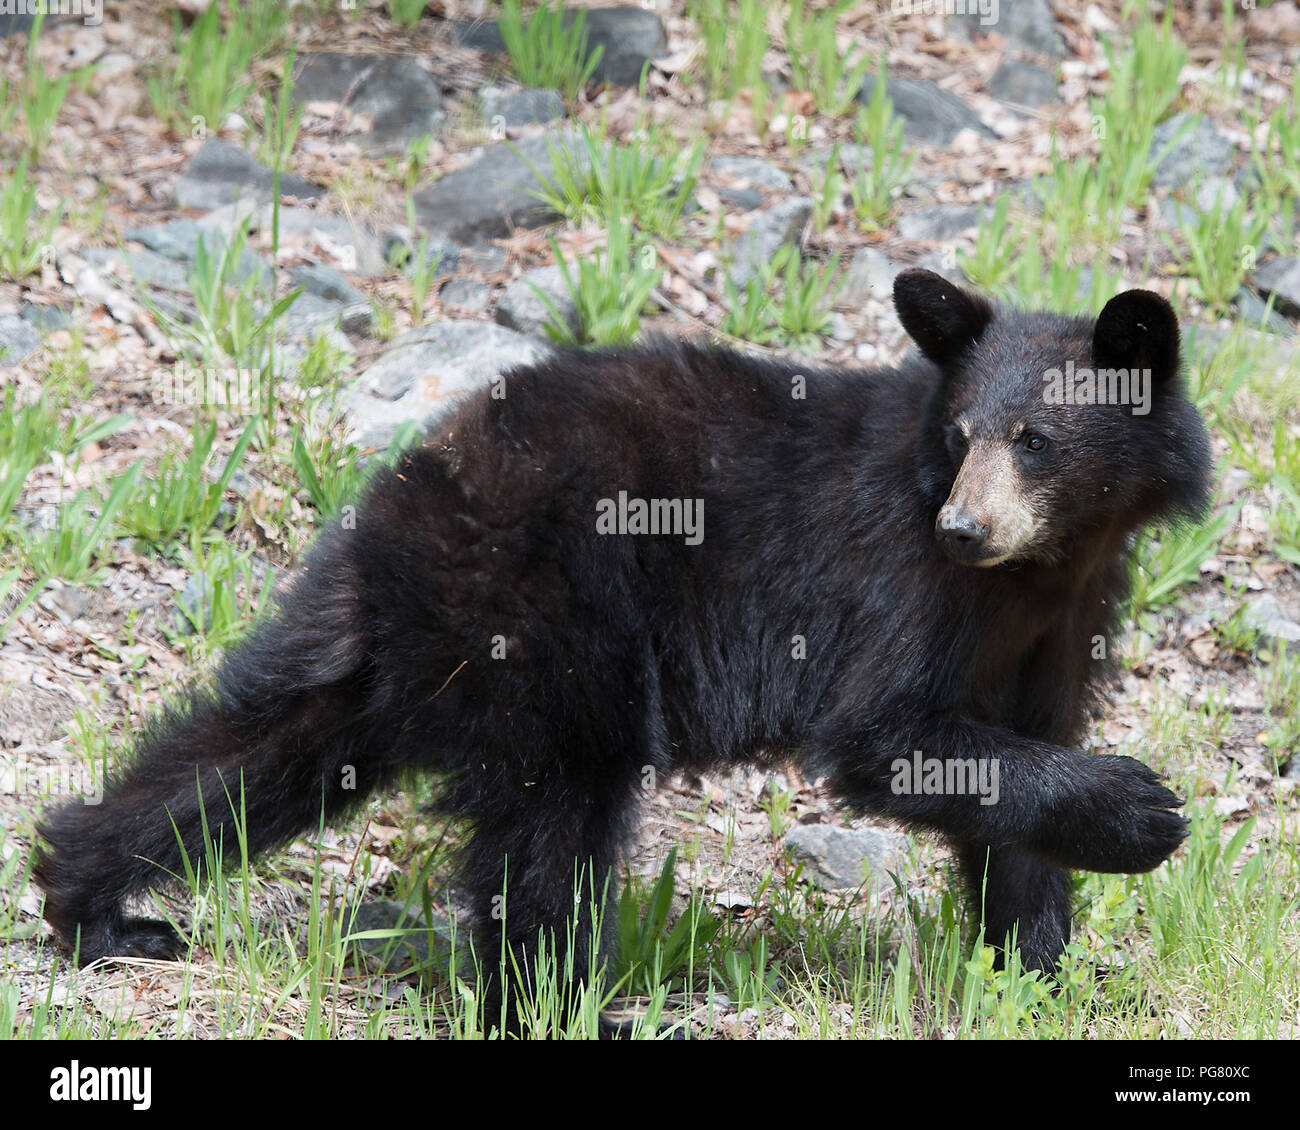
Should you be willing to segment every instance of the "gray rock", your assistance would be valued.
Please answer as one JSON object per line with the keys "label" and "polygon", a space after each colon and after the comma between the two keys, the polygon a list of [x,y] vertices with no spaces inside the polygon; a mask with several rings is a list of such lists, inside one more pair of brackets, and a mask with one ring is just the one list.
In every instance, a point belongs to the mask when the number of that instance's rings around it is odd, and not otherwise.
{"label": "gray rock", "polygon": [[[170,259],[189,263],[197,258],[200,240],[208,253],[215,256],[229,246],[229,237],[222,231],[203,227],[191,220],[181,219],[165,224],[128,229],[124,235],[127,240],[140,243],[153,252]],[[265,279],[269,277],[270,266],[250,248],[243,247],[234,271],[235,278],[241,282],[254,277]]]}
{"label": "gray rock", "polygon": [[[325,247],[338,258],[342,270],[365,277],[387,274],[391,268],[385,256],[386,246],[381,236],[342,217],[302,207],[282,206],[279,210],[279,236],[281,249],[288,247],[301,248],[312,257],[317,256],[321,247]],[[272,205],[266,205],[256,214],[255,222],[258,231],[270,232],[272,221]]]}
{"label": "gray rock", "polygon": [[[399,424],[412,419],[425,428],[433,427],[465,397],[512,368],[541,360],[550,350],[535,339],[486,321],[453,321],[432,322],[397,338],[383,357],[361,376],[346,405],[352,438],[359,446],[381,448],[387,446]],[[508,384],[499,386],[509,393]]]}
{"label": "gray rock", "polygon": [[[1055,24],[1053,14],[1046,0],[1004,0],[985,7],[986,15],[977,10],[951,16],[947,24],[947,31],[953,38],[972,43],[993,32],[998,32],[1010,42],[1024,47],[1033,52],[1056,57],[1063,53],[1063,46]],[[978,9],[979,5],[967,5]]]}
{"label": "gray rock", "polygon": [[[843,143],[838,146],[838,162],[843,172],[853,178],[861,168],[872,168],[874,156],[870,146],[849,143]],[[797,167],[816,184],[820,183],[826,175],[827,166],[832,156],[836,151],[835,146],[821,146],[807,150],[796,162]]]}
{"label": "gray rock", "polygon": [[728,203],[737,211],[752,211],[762,206],[766,198],[758,189],[721,187],[717,189],[719,199]]}
{"label": "gray rock", "polygon": [[1194,179],[1223,174],[1231,167],[1236,148],[1207,118],[1181,111],[1158,124],[1154,132],[1151,153],[1153,158],[1157,158],[1177,135],[1171,149],[1159,160],[1153,179],[1155,185],[1163,187],[1179,187],[1189,185]]}
{"label": "gray rock", "polygon": [[182,590],[176,597],[178,608],[175,618],[176,629],[183,635],[191,635],[197,631],[196,622],[201,621],[204,633],[211,629],[213,620],[213,584],[210,576],[205,570],[197,570],[188,576]]}
{"label": "gray rock", "polygon": [[[84,616],[90,604],[91,594],[84,586],[56,579],[51,579],[46,582],[46,587],[37,598],[37,603],[41,608],[55,616],[64,624],[71,624]],[[57,529],[58,519],[57,515],[52,524],[46,527],[46,531]]]}
{"label": "gray rock", "polygon": [[309,292],[303,292],[293,301],[277,324],[277,333],[280,338],[292,342],[305,342],[323,331],[340,328],[344,307],[343,303],[321,297]]}
{"label": "gray rock", "polygon": [[[662,20],[654,13],[635,6],[616,6],[607,8],[587,9],[585,23],[589,51],[601,46],[605,49],[592,77],[594,82],[606,82],[624,86],[636,86],[647,61],[667,54],[667,40]],[[458,44],[478,50],[500,52],[506,49],[497,21],[455,21],[451,27]],[[572,13],[565,12],[566,21],[573,19]]]}
{"label": "gray rock", "polygon": [[[239,199],[269,200],[273,189],[273,172],[239,147],[218,138],[207,141],[191,161],[187,170],[174,185],[174,197],[180,207],[208,211]],[[313,198],[325,195],[325,188],[285,171],[281,176],[280,189],[282,196]]]}
{"label": "gray rock", "polygon": [[922,209],[903,214],[898,221],[898,230],[903,239],[938,241],[953,240],[970,230],[978,227],[985,209],[977,205],[955,205],[945,204]]}
{"label": "gray rock", "polygon": [[796,825],[785,837],[785,843],[794,861],[805,863],[803,875],[825,890],[855,889],[867,882],[877,890],[890,886],[889,872],[901,872],[908,859],[908,843],[906,835],[875,827],[849,829],[824,824]]}
{"label": "gray rock", "polygon": [[639,83],[645,62],[668,54],[668,43],[663,23],[658,15],[641,7],[627,5],[605,8],[587,9],[586,22],[589,46],[603,45],[604,53],[594,75],[595,80],[633,87]]}
{"label": "gray rock", "polygon": [[705,168],[711,173],[718,174],[737,187],[774,190],[782,192],[793,191],[793,182],[785,171],[773,163],[757,157],[738,155],[717,155],[708,160]]}
{"label": "gray rock", "polygon": [[474,162],[437,180],[414,196],[420,226],[431,235],[462,245],[480,244],[509,235],[513,227],[533,228],[558,218],[558,213],[534,194],[552,174],[551,148],[569,151],[584,168],[588,160],[587,150],[576,131],[567,130],[489,146]]}
{"label": "gray rock", "polygon": [[1282,646],[1290,656],[1300,650],[1300,625],[1286,618],[1282,613],[1275,596],[1271,593],[1264,593],[1247,600],[1243,614],[1243,621],[1260,633],[1260,643],[1269,648],[1276,644]]}
{"label": "gray rock", "polygon": [[1241,287],[1234,299],[1239,318],[1251,325],[1259,327],[1269,332],[1289,335],[1293,333],[1293,328],[1286,318],[1277,312],[1277,300],[1271,310],[1267,303],[1247,287]]}
{"label": "gray rock", "polygon": [[461,266],[469,271],[484,275],[499,274],[506,271],[510,257],[504,248],[494,245],[488,245],[483,247],[460,248],[458,259]]}
{"label": "gray rock", "polygon": [[[904,122],[905,135],[912,140],[946,145],[950,143],[962,129],[970,128],[984,138],[995,139],[995,135],[964,102],[930,81],[890,76],[887,80],[886,91]],[[869,102],[877,77],[869,74],[857,98],[865,105]]]}
{"label": "gray rock", "polygon": [[[553,322],[555,316],[538,291],[553,305],[564,325],[576,336],[581,330],[581,321],[577,307],[560,267],[556,265],[548,265],[527,271],[509,285],[497,307],[495,319],[498,323],[520,332],[548,338],[545,327]],[[573,274],[576,268],[570,267]]]}
{"label": "gray rock", "polygon": [[472,279],[459,278],[450,280],[440,290],[440,300],[444,309],[454,307],[469,313],[482,313],[490,303],[491,289],[482,283]]}
{"label": "gray rock", "polygon": [[37,350],[40,345],[40,336],[37,331],[29,322],[14,314],[0,315],[0,366],[16,365]]}
{"label": "gray rock", "polygon": [[1038,65],[1013,58],[1005,58],[990,79],[988,89],[991,96],[1015,106],[1037,109],[1052,103],[1057,99],[1057,84],[1054,72]]}
{"label": "gray rock", "polygon": [[346,334],[357,336],[369,336],[373,329],[374,319],[374,310],[368,301],[345,306],[340,316],[339,328]]}
{"label": "gray rock", "polygon": [[1233,181],[1221,176],[1211,176],[1196,184],[1194,196],[1196,207],[1203,212],[1214,212],[1216,208],[1221,216],[1239,203],[1241,193]]}
{"label": "gray rock", "polygon": [[41,305],[30,303],[23,303],[18,316],[42,333],[46,333],[70,328],[73,324],[70,315],[60,307],[49,305]]}
{"label": "gray rock", "polygon": [[734,242],[728,276],[736,287],[743,288],[747,282],[769,264],[783,244],[798,244],[804,229],[813,211],[814,203],[810,197],[793,195],[757,216],[746,231]]}
{"label": "gray rock", "polygon": [[326,299],[345,304],[364,304],[368,302],[366,295],[351,283],[341,271],[324,264],[298,264],[291,269],[290,276],[294,284],[304,286],[307,293]]}
{"label": "gray rock", "polygon": [[508,129],[512,129],[531,124],[543,124],[565,117],[564,101],[557,91],[541,88],[527,88],[511,91],[498,87],[484,87],[479,96],[479,109],[481,117],[491,125],[498,123]]}
{"label": "gray rock", "polygon": [[[450,918],[443,912],[435,910],[432,925],[425,921],[422,910],[414,906],[405,907],[395,900],[378,899],[365,902],[358,907],[347,931],[359,948],[376,959],[382,972],[397,974],[412,970],[435,971],[445,976],[450,972],[450,958],[453,951],[453,933]],[[362,934],[395,931],[390,937],[357,937]]]}
{"label": "gray rock", "polygon": [[368,118],[371,127],[360,143],[367,152],[401,153],[414,138],[440,133],[445,120],[440,91],[430,74],[413,58],[391,54],[357,55],[323,51],[302,56],[297,67],[293,96],[295,103],[334,102]]}
{"label": "gray rock", "polygon": [[873,248],[862,248],[854,254],[846,270],[844,282],[837,301],[839,305],[851,307],[860,306],[870,299],[886,304],[892,302],[893,279],[901,272],[901,267],[891,263],[884,254]]}
{"label": "gray rock", "polygon": [[444,277],[455,273],[462,257],[456,245],[443,239],[421,236],[413,240],[405,229],[386,232],[383,238],[384,255],[387,261],[403,270],[410,270],[412,265],[409,261],[419,249],[423,240],[425,262],[432,265],[432,278]]}
{"label": "gray rock", "polygon": [[1199,222],[1200,210],[1190,203],[1175,197],[1160,196],[1157,201],[1156,213],[1162,225],[1175,231],[1184,227],[1193,227]]}
{"label": "gray rock", "polygon": [[1271,296],[1274,300],[1274,309],[1291,317],[1300,317],[1300,257],[1289,255],[1272,259],[1262,264],[1254,273],[1252,281],[1257,290],[1266,298]]}
{"label": "gray rock", "polygon": [[146,250],[121,250],[114,248],[90,247],[82,251],[82,257],[93,266],[104,268],[120,283],[129,287],[149,286],[168,292],[189,292],[188,269],[184,262]]}

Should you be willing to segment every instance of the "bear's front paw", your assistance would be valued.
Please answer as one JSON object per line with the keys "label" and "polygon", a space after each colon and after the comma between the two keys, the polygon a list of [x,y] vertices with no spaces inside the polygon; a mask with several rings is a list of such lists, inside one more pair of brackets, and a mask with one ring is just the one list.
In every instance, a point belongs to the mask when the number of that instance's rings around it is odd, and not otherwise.
{"label": "bear's front paw", "polygon": [[1104,755],[1084,757],[1084,776],[1069,801],[1045,817],[1035,847],[1059,866],[1101,872],[1134,873],[1152,870],[1171,855],[1186,837],[1188,822],[1175,811],[1183,802],[1162,783],[1162,778],[1142,762],[1125,756]]}

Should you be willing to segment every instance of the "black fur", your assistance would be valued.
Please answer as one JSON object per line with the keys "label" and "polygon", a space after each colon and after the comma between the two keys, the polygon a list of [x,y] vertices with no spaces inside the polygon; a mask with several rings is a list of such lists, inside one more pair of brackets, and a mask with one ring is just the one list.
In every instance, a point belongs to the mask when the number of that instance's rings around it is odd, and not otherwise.
{"label": "black fur", "polygon": [[[1206,503],[1209,457],[1205,430],[1180,386],[1176,321],[1163,300],[1141,291],[1118,297],[1093,320],[999,310],[924,271],[901,274],[895,296],[903,323],[925,351],[894,369],[831,372],[682,344],[557,353],[551,361],[509,374],[503,400],[479,394],[421,447],[378,476],[357,503],[355,528],[324,532],[277,611],[220,665],[215,689],[155,723],[98,808],[73,802],[48,815],[37,872],[49,920],[84,962],[111,954],[167,954],[175,941],[161,924],[123,917],[123,902],[181,867],[173,820],[192,859],[203,855],[197,781],[213,834],[233,845],[228,798],[244,793],[250,851],[286,842],[413,766],[446,773],[446,808],[474,825],[460,872],[485,929],[508,862],[507,938],[525,962],[541,929],[563,938],[578,863],[603,882],[634,823],[642,774],[783,755],[825,774],[847,805],[948,836],[983,898],[988,937],[1000,942],[1014,926],[1025,965],[1050,971],[1069,931],[1067,868],[1133,873],[1158,866],[1185,836],[1177,800],[1140,761],[1073,751],[1108,674],[1094,638],[1111,638],[1126,585],[1126,540],[1156,517],[1195,513]],[[1026,418],[1052,441],[1020,469],[1047,521],[1025,555],[989,569],[960,564],[939,550],[934,525],[961,463],[944,436],[959,411],[991,436]],[[1043,407],[1042,370],[1094,358],[1157,365],[1155,406],[1145,417],[1114,406]],[[919,749],[929,756],[1000,758],[1000,801],[891,792],[891,761]],[[704,499],[704,538],[596,533],[598,499],[630,497]],[[585,971],[593,939],[579,922],[573,967]]]}

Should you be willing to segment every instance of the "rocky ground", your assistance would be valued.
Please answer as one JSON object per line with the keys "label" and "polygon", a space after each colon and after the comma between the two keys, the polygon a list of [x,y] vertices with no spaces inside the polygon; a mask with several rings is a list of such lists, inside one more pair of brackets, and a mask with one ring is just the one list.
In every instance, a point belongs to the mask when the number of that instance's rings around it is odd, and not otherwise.
{"label": "rocky ground", "polygon": [[[1091,104],[1110,79],[1102,38],[1121,23],[1119,3],[1004,2],[1005,16],[993,31],[943,16],[892,19],[888,5],[859,4],[842,27],[889,54],[889,88],[915,160],[894,221],[878,232],[861,230],[841,200],[820,232],[811,223],[828,153],[837,141],[847,169],[855,159],[848,125],[816,116],[771,52],[778,115],[810,123],[796,147],[779,128],[760,135],[742,97],[719,122],[694,69],[700,45],[678,2],[592,12],[591,35],[608,48],[584,100],[513,83],[493,23],[472,3],[433,4],[414,28],[396,29],[381,5],[292,20],[301,126],[272,210],[273,173],[253,152],[257,107],[181,134],[153,114],[144,87],[155,61],[172,51],[171,13],[140,4],[108,5],[101,27],[63,20],[45,28],[38,50],[50,69],[95,68],[73,87],[34,173],[41,207],[66,206],[37,272],[0,283],[0,381],[26,395],[40,386],[53,359],[85,365],[86,411],[132,419],[76,463],[42,465],[28,479],[15,513],[25,524],[47,521],[67,490],[109,481],[142,456],[149,467],[187,435],[192,410],[159,394],[179,357],[169,326],[195,320],[192,268],[199,253],[251,232],[238,271],[304,290],[285,318],[279,347],[290,360],[286,399],[300,398],[310,342],[325,339],[339,386],[336,429],[365,452],[381,452],[405,421],[432,424],[462,395],[549,348],[539,288],[570,321],[574,305],[553,262],[552,231],[563,256],[576,261],[604,241],[595,224],[567,225],[534,194],[551,146],[578,146],[583,121],[626,137],[647,114],[684,144],[707,136],[709,149],[681,233],[656,248],[664,270],[642,330],[717,337],[726,306],[725,274],[740,285],[791,240],[811,262],[837,257],[843,284],[814,356],[829,365],[894,361],[905,343],[888,301],[893,275],[917,263],[959,279],[958,257],[998,199],[1050,168],[1052,137],[1066,156],[1090,151]],[[1100,747],[1137,749],[1188,773],[1230,823],[1256,815],[1255,843],[1294,810],[1297,764],[1260,740],[1271,724],[1256,666],[1214,630],[1240,605],[1222,582],[1235,577],[1255,628],[1283,647],[1300,647],[1300,576],[1270,548],[1267,497],[1229,473],[1219,501],[1242,503],[1233,525],[1178,604],[1166,606],[1130,644],[1133,659],[1095,740]],[[175,639],[176,606],[196,580],[180,563],[123,538],[113,541],[98,585],[52,584],[6,628],[0,643],[0,764],[11,775],[74,776],[75,718],[94,721],[111,750],[121,747],[160,698],[209,660]],[[1178,223],[1193,172],[1207,179],[1200,192],[1239,193],[1247,177],[1251,126],[1213,84],[1224,38],[1215,3],[1180,5],[1174,24],[1191,54],[1178,115],[1163,125],[1157,144],[1176,136],[1155,177],[1156,206],[1128,215],[1109,263],[1131,285],[1175,288],[1166,236]],[[787,866],[768,811],[769,773],[739,773],[726,780],[669,782],[651,800],[635,868],[652,874],[672,842],[698,841],[681,875],[741,914],[763,869]],[[783,840],[828,889],[858,888],[863,862],[900,873],[923,896],[943,884],[934,847],[914,848],[899,834],[840,819],[813,781],[775,774],[793,829]],[[259,579],[290,567],[317,520],[301,489],[255,461],[233,483],[227,502],[242,515],[230,538],[252,553]],[[1224,318],[1200,317],[1199,349],[1213,349],[1233,320],[1264,318],[1262,363],[1285,370],[1300,313],[1300,258],[1286,248],[1266,252]],[[1298,54],[1300,16],[1280,2],[1245,18],[1251,100],[1281,104]],[[334,834],[329,858],[346,870],[360,846],[376,859],[368,881],[377,896],[391,889],[390,845],[411,812],[377,805],[370,823]],[[1167,717],[1226,700],[1230,722],[1216,738],[1182,749]],[[414,317],[410,274],[390,266],[394,247],[413,247],[422,235],[437,263],[422,317]],[[0,795],[8,856],[30,848],[32,798],[20,789]],[[27,44],[20,20],[0,16],[0,73],[19,75]],[[19,904],[33,935],[39,896],[33,888]],[[229,452],[241,426],[223,418],[218,446]],[[253,73],[270,90],[276,63],[259,59]],[[631,86],[649,59],[644,102]],[[868,885],[862,902],[892,897]]]}

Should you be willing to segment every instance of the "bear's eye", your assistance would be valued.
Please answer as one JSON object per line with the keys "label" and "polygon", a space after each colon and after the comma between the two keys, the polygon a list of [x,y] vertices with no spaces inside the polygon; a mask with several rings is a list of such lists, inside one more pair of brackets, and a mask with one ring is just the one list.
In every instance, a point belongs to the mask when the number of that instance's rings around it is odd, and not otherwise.
{"label": "bear's eye", "polygon": [[1047,445],[1047,439],[1041,435],[1034,433],[1028,433],[1025,437],[1024,442],[1027,449],[1031,451],[1038,452],[1044,450]]}
{"label": "bear's eye", "polygon": [[959,454],[964,453],[968,446],[968,440],[958,425],[950,425],[946,431],[946,441],[951,452],[955,454]]}

